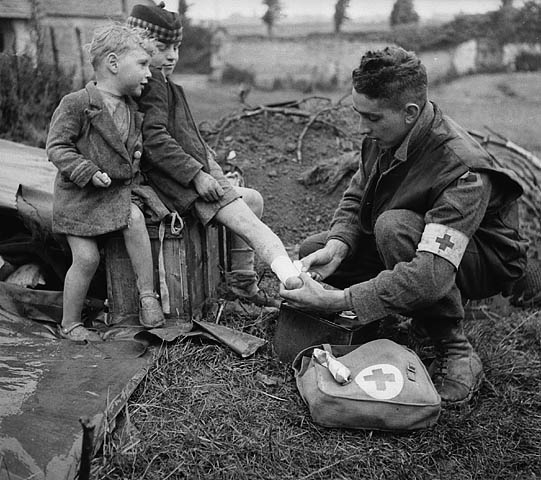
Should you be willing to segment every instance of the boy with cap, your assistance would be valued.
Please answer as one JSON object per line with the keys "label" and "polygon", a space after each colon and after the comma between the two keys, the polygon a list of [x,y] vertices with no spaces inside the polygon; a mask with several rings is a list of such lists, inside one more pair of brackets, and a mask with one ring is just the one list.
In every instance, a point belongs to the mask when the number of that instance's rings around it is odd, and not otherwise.
{"label": "boy with cap", "polygon": [[164,324],[164,317],[153,287],[153,269],[150,242],[143,214],[140,209],[143,205],[141,197],[149,199],[154,195],[152,205],[158,205],[156,217],[160,218],[169,213],[150,188],[140,185],[139,166],[142,148],[142,117],[131,97],[140,95],[150,76],[149,66],[153,46],[140,30],[117,24],[111,24],[95,31],[89,50],[91,62],[95,72],[96,81],[89,82],[85,88],[64,97],[52,117],[47,142],[48,159],[58,168],[54,189],[53,212],[53,229],[56,233],[65,234],[74,259],[65,277],[61,334],[65,338],[76,341],[88,340],[95,341],[102,340],[96,333],[86,328],[81,321],[81,315],[88,288],[100,261],[98,241],[103,235],[116,231],[122,232],[135,274],[140,297],[140,323],[150,329]]}
{"label": "boy with cap", "polygon": [[[205,226],[214,219],[234,232],[232,243],[232,270],[228,275],[233,293],[247,298],[255,303],[265,303],[257,286],[257,277],[254,271],[254,249],[263,260],[270,265],[282,283],[290,288],[298,284],[298,271],[290,260],[280,239],[258,217],[262,212],[262,199],[259,193],[250,189],[232,187],[215,159],[215,154],[203,139],[196,125],[181,86],[169,80],[179,58],[179,49],[182,38],[182,25],[178,14],[165,10],[163,2],[157,6],[135,5],[127,21],[128,25],[145,29],[155,41],[157,51],[152,58],[152,75],[138,103],[145,116],[143,127],[144,150],[143,169],[149,181],[168,208],[181,214],[191,208]],[[251,202],[253,210],[247,205]]]}

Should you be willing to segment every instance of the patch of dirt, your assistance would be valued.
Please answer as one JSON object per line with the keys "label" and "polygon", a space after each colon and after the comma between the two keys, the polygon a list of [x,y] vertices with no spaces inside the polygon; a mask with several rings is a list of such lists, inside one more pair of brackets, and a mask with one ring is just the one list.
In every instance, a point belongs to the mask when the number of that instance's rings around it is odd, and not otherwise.
{"label": "patch of dirt", "polygon": [[[302,174],[319,163],[328,161],[355,148],[349,136],[354,137],[356,123],[352,119],[348,108],[344,107],[317,117],[329,123],[313,122],[304,137],[301,163],[297,158],[297,141],[309,119],[296,116],[277,113],[266,113],[233,122],[219,134],[208,130],[202,133],[218,153],[218,159],[226,171],[232,167],[223,162],[230,150],[235,150],[237,157],[231,162],[242,171],[247,186],[258,190],[263,196],[265,203],[263,219],[279,236],[287,247],[298,244],[309,235],[326,230],[351,175],[345,176],[331,193],[325,184],[304,185],[298,181]],[[337,132],[330,124],[338,126],[342,131]],[[312,112],[319,108],[312,106]]]}
{"label": "patch of dirt", "polygon": [[[247,186],[254,188],[262,194],[265,201],[264,221],[277,233],[287,247],[295,247],[308,236],[325,230],[329,227],[332,216],[351,177],[352,168],[333,189],[329,190],[329,181],[323,181],[316,175],[311,175],[311,183],[298,181],[316,166],[326,165],[330,172],[335,172],[346,166],[351,168],[351,152],[348,159],[347,153],[358,148],[357,120],[351,110],[344,105],[316,117],[323,122],[314,122],[303,137],[302,162],[297,159],[297,145],[299,137],[307,124],[308,118],[287,114],[268,112],[235,120],[225,128],[220,128],[225,119],[240,117],[238,112],[217,122],[213,130],[208,129],[202,133],[218,153],[218,159],[226,171],[233,166],[241,169]],[[506,147],[488,142],[484,147],[495,157],[497,166],[514,170],[526,191],[521,200],[520,218],[523,235],[530,240],[529,256],[541,257],[540,210],[538,206],[538,186],[541,174],[520,155]],[[330,106],[319,101],[314,104],[301,105],[302,111],[314,113]],[[232,149],[238,155],[229,165],[225,159]]]}

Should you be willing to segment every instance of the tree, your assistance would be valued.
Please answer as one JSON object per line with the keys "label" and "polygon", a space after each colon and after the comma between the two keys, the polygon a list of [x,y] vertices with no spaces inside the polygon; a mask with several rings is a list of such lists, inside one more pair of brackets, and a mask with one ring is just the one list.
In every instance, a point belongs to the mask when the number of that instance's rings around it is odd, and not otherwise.
{"label": "tree", "polygon": [[419,19],[419,16],[415,10],[413,0],[396,0],[393,7],[390,18],[390,22],[391,26],[394,26],[402,24],[418,23]]}
{"label": "tree", "polygon": [[178,0],[178,12],[181,17],[184,20],[186,18],[186,14],[189,7],[189,6],[186,1],[187,0]]}
{"label": "tree", "polygon": [[263,0],[263,4],[267,6],[267,10],[262,18],[263,22],[266,24],[267,28],[268,35],[271,36],[273,35],[273,28],[275,24],[283,15],[281,11],[282,7],[279,0]]}
{"label": "tree", "polygon": [[518,12],[514,19],[516,35],[518,41],[534,44],[539,43],[541,36],[541,5],[540,1],[528,0]]}
{"label": "tree", "polygon": [[334,19],[334,23],[335,33],[339,33],[343,24],[345,20],[349,19],[346,14],[347,9],[349,6],[349,0],[337,0],[335,6]]}

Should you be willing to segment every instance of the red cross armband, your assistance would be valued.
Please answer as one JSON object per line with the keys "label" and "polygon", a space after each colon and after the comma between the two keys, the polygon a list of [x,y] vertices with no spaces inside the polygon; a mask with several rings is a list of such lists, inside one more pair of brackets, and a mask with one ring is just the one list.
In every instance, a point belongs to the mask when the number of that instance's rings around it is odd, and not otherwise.
{"label": "red cross armband", "polygon": [[457,270],[469,242],[469,238],[463,233],[447,226],[435,223],[430,223],[425,225],[421,240],[417,247],[417,251],[421,251],[430,252],[443,258],[450,262]]}

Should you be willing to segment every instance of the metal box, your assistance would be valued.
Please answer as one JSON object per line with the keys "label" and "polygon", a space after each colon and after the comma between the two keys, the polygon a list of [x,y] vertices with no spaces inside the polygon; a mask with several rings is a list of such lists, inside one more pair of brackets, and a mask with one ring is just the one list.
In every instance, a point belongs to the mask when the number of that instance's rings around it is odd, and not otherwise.
{"label": "metal box", "polygon": [[319,314],[297,310],[286,303],[282,303],[279,314],[273,341],[274,349],[279,359],[285,362],[291,362],[300,351],[311,346],[321,344],[346,345],[361,344],[376,338],[377,328],[377,323],[366,325],[358,325],[356,318],[350,319],[334,314],[324,316]]}

